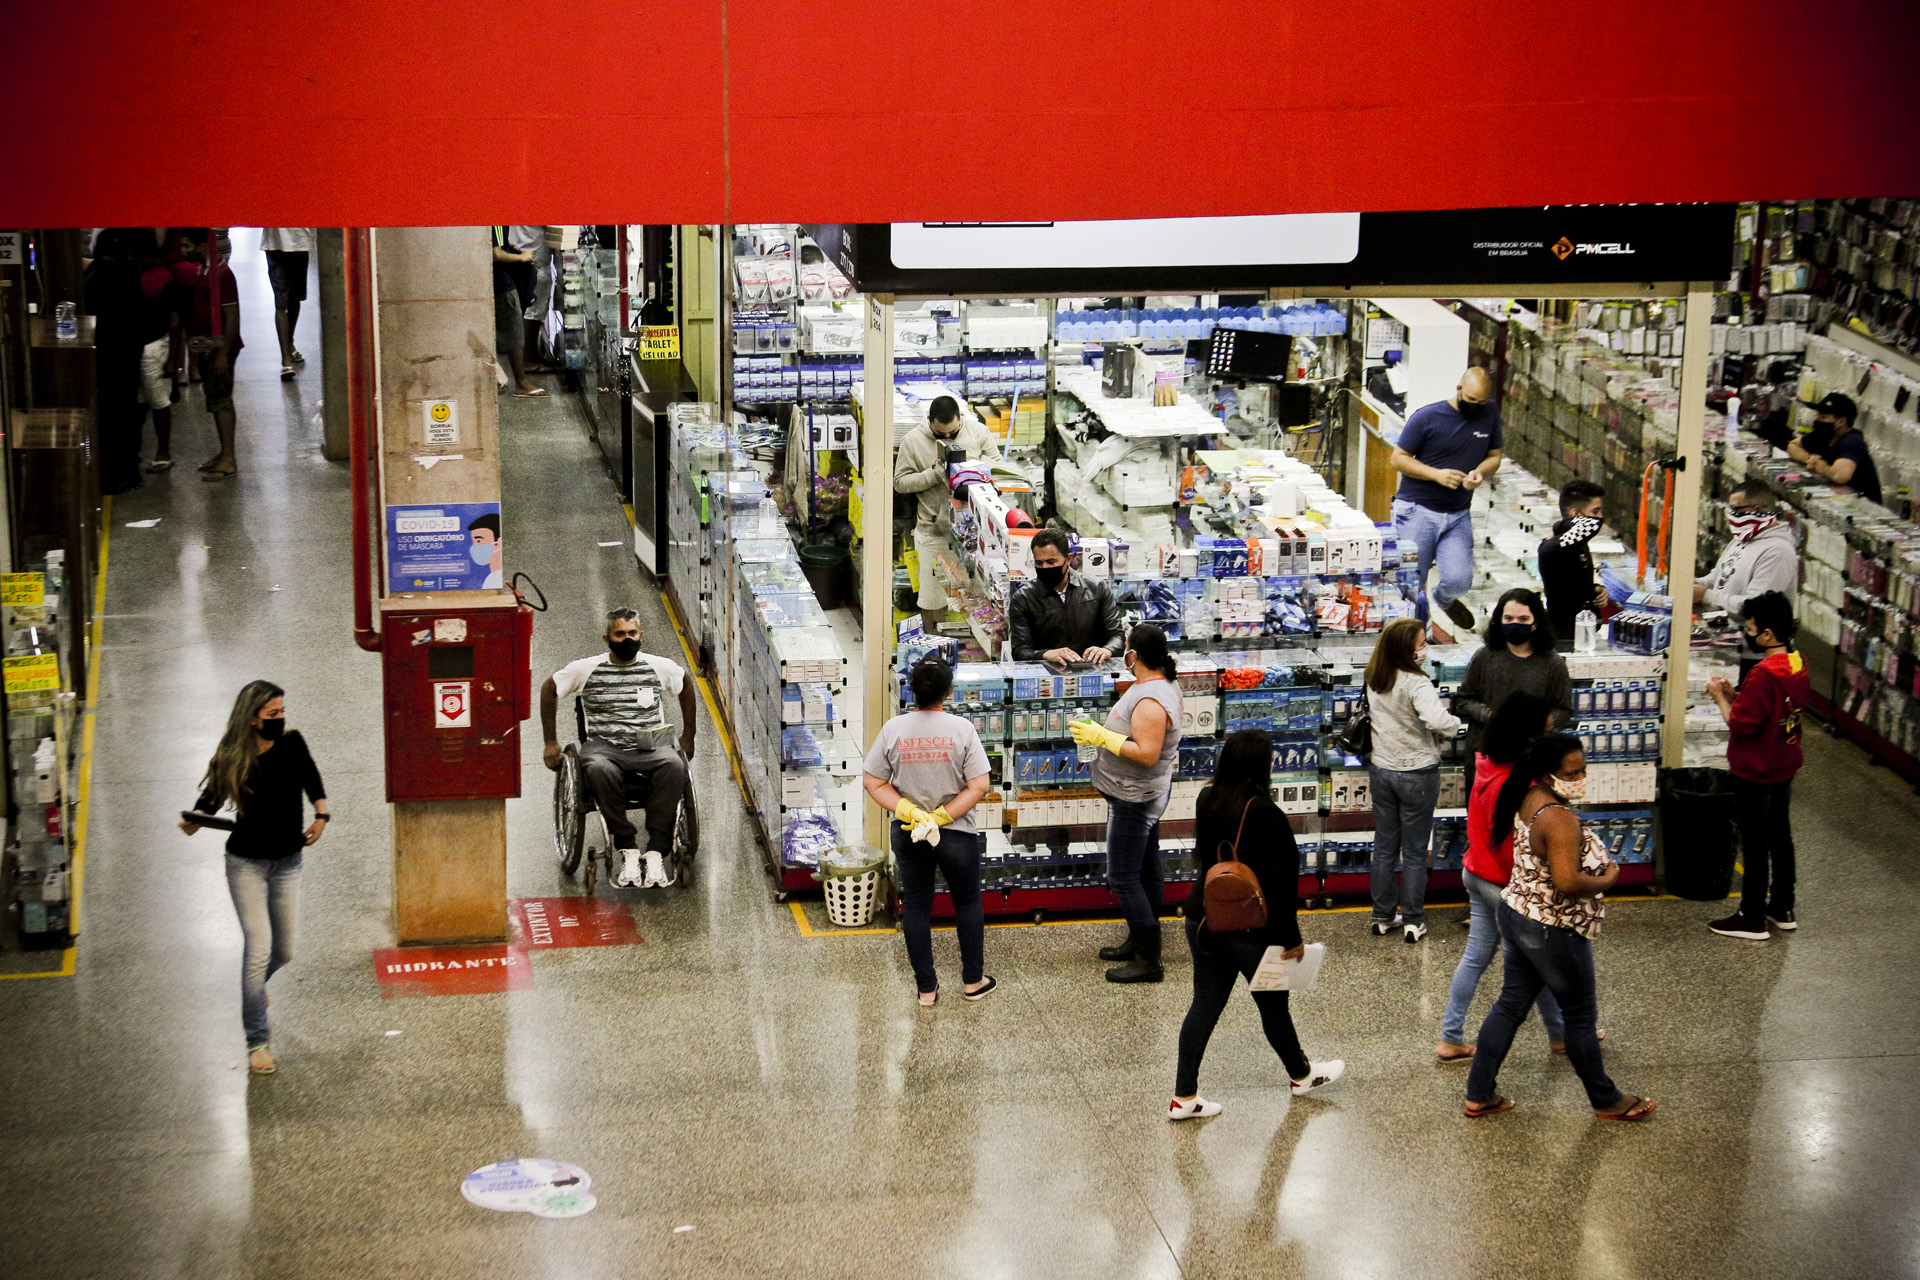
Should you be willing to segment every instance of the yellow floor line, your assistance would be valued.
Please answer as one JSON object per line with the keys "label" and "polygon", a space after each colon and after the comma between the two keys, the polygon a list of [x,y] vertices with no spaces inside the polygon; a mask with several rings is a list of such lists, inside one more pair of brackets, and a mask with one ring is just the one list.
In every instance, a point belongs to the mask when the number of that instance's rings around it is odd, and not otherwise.
{"label": "yellow floor line", "polygon": [[660,591],[660,599],[687,661],[687,669],[702,697],[727,756],[736,785],[741,787],[744,795],[744,776],[737,748],[721,714],[709,681],[698,674],[699,664],[691,648],[690,643],[665,592]]}
{"label": "yellow floor line", "polygon": [[[100,547],[89,638],[88,695],[84,708],[73,822],[70,887],[69,932],[77,938],[80,931],[82,894],[90,807],[91,773],[100,679],[111,522],[112,496],[102,497]],[[0,980],[74,976],[77,966],[77,944],[64,948],[60,968],[43,972],[0,974]]]}

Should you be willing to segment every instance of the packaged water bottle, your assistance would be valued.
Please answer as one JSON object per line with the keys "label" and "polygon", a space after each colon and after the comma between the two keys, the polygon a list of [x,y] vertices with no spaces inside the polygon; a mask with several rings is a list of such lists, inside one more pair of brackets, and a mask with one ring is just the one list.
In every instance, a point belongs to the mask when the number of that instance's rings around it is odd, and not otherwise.
{"label": "packaged water bottle", "polygon": [[76,304],[70,301],[56,303],[56,333],[58,337],[69,338],[77,335],[77,311]]}
{"label": "packaged water bottle", "polygon": [[1577,616],[1575,622],[1575,650],[1581,653],[1594,653],[1597,647],[1597,629],[1598,621],[1595,614],[1590,610],[1582,610]]}

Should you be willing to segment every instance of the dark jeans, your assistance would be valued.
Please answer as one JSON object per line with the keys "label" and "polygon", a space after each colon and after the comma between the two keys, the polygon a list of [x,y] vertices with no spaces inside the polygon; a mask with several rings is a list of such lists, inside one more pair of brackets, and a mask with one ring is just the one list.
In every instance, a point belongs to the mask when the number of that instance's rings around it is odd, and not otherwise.
{"label": "dark jeans", "polygon": [[[1215,935],[1202,929],[1198,921],[1189,916],[1185,926],[1193,963],[1193,997],[1179,1034],[1175,1096],[1186,1097],[1196,1093],[1199,1067],[1212,1033],[1234,989],[1236,977],[1243,976],[1250,981],[1267,945],[1258,930]],[[1292,1080],[1305,1079],[1312,1066],[1301,1048],[1290,1016],[1287,991],[1252,993],[1267,1038]]]}
{"label": "dark jeans", "polygon": [[1109,887],[1119,901],[1128,924],[1139,929],[1157,926],[1164,898],[1164,876],[1159,850],[1159,814],[1165,802],[1133,802],[1107,797],[1109,812],[1107,835],[1108,873]]}
{"label": "dark jeans", "polygon": [[[1374,921],[1391,922],[1397,904],[1405,924],[1423,924],[1431,833],[1439,786],[1439,768],[1407,772],[1372,767],[1369,771],[1373,812],[1376,826],[1370,883]],[[1395,883],[1396,871],[1401,879],[1397,893]]]}
{"label": "dark jeans", "polygon": [[955,909],[964,984],[980,982],[984,975],[984,917],[980,888],[981,835],[943,828],[938,846],[914,842],[909,831],[896,820],[891,823],[893,851],[897,865],[905,942],[919,993],[938,990],[933,958],[930,922],[937,870],[944,878]]}
{"label": "dark jeans", "polygon": [[629,776],[641,780],[632,793],[645,808],[649,849],[665,853],[672,849],[677,813],[687,782],[687,765],[676,749],[668,747],[641,749],[619,748],[593,737],[580,744],[579,755],[587,788],[606,822],[615,850],[635,848],[636,829],[626,814],[630,797],[626,787]]}
{"label": "dark jeans", "polygon": [[1503,901],[1497,911],[1504,964],[1504,982],[1501,994],[1480,1028],[1467,1086],[1467,1101],[1478,1105],[1492,1101],[1497,1095],[1497,1076],[1519,1027],[1523,1024],[1543,988],[1552,991],[1564,1019],[1565,1045],[1569,1060],[1586,1089],[1591,1106],[1597,1111],[1617,1104],[1623,1095],[1605,1073],[1597,1034],[1597,1000],[1591,942],[1572,930],[1544,925],[1518,913]]}
{"label": "dark jeans", "polygon": [[1795,853],[1790,824],[1791,781],[1771,784],[1733,778],[1733,787],[1736,804],[1736,824],[1740,833],[1743,873],[1740,915],[1757,920],[1771,913],[1778,915],[1795,909]]}

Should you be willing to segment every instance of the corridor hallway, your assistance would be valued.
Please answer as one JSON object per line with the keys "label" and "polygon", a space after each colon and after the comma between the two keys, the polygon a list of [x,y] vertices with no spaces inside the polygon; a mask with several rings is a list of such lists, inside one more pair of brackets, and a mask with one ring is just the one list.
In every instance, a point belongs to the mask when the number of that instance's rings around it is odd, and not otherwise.
{"label": "corridor hallway", "polygon": [[[212,447],[197,390],[176,412],[178,469],[115,501],[77,973],[0,983],[0,1272],[11,1280],[278,1277],[992,1277],[1913,1276],[1920,1268],[1920,964],[1906,906],[1920,897],[1920,799],[1852,747],[1813,733],[1796,795],[1802,931],[1755,945],[1709,935],[1719,903],[1614,902],[1597,952],[1609,1073],[1662,1105],[1648,1126],[1596,1124],[1570,1068],[1525,1027],[1502,1079],[1519,1110],[1471,1125],[1458,1113],[1465,1072],[1433,1065],[1431,1049],[1464,933],[1443,908],[1425,946],[1367,938],[1363,912],[1303,914],[1304,934],[1330,946],[1322,987],[1294,1004],[1308,1052],[1347,1061],[1348,1077],[1326,1094],[1294,1101],[1243,997],[1215,1033],[1201,1085],[1226,1114],[1182,1126],[1163,1120],[1190,966],[1176,939],[1163,986],[1111,987],[1092,952],[1116,930],[1091,924],[990,929],[987,966],[1003,985],[987,1002],[921,1009],[896,935],[805,936],[772,896],[704,699],[692,768],[703,842],[691,888],[597,892],[630,904],[642,943],[538,953],[529,988],[502,994],[383,999],[372,953],[393,943],[378,658],[352,645],[347,471],[319,456],[317,307],[302,314],[300,379],[279,382],[257,231],[234,230],[247,350],[238,365],[240,475],[207,485],[191,469]],[[237,996],[240,945],[215,834],[176,831],[239,684],[275,680],[322,769],[337,820],[306,858],[296,959],[272,984],[277,1075],[248,1078]],[[633,566],[627,523],[573,397],[501,401],[508,572],[526,570],[553,604],[534,630],[535,679],[595,650],[605,608],[639,609],[649,651],[685,661],[656,589]],[[574,1221],[487,1212],[461,1199],[464,1174],[519,1155],[564,1159],[591,1173],[598,1208]],[[524,797],[508,803],[510,895],[553,898],[581,892],[557,870],[537,718],[523,727]],[[954,939],[941,933],[935,951],[951,981]],[[1497,989],[1497,970],[1483,984],[1472,1027]]]}

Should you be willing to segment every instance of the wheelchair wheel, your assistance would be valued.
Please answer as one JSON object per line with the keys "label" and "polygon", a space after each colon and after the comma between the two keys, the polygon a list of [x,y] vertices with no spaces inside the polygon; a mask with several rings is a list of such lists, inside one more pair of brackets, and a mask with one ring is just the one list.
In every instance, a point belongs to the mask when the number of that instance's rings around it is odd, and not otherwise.
{"label": "wheelchair wheel", "polygon": [[583,848],[583,825],[586,808],[582,772],[575,747],[570,744],[564,752],[562,766],[556,773],[554,789],[554,835],[557,858],[564,873],[573,877],[579,870]]}
{"label": "wheelchair wheel", "polygon": [[673,883],[679,885],[690,885],[698,847],[698,826],[697,811],[690,791],[683,796],[676,821],[674,838],[670,858]]}

